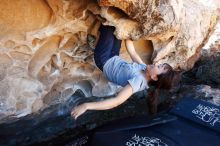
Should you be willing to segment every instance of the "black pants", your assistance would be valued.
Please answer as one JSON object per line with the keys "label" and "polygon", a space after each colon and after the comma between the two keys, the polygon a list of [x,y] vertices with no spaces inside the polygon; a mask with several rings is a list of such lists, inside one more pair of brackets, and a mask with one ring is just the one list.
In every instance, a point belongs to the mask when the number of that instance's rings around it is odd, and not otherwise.
{"label": "black pants", "polygon": [[102,71],[103,71],[103,67],[107,60],[116,55],[119,55],[120,50],[121,46],[121,40],[119,40],[115,37],[113,33],[115,29],[113,26],[107,26],[101,25],[99,29],[100,33],[99,39],[97,43],[96,47],[94,51],[94,59],[97,67]]}

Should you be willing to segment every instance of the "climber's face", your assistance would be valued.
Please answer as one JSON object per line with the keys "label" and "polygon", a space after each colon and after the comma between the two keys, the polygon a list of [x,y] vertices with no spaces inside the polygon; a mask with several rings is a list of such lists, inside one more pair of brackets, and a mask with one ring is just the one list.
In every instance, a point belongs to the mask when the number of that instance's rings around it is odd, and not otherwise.
{"label": "climber's face", "polygon": [[152,80],[157,81],[158,79],[157,75],[158,77],[158,75],[166,73],[168,70],[166,66],[166,64],[160,64],[158,65],[148,65],[150,75]]}

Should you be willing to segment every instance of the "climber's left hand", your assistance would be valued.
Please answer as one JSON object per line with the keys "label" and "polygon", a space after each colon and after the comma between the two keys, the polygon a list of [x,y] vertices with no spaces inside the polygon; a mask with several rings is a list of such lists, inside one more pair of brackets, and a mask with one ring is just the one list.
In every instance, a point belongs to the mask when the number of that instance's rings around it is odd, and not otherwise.
{"label": "climber's left hand", "polygon": [[71,115],[74,119],[78,119],[76,118],[78,117],[83,114],[83,113],[87,111],[87,107],[86,103],[79,105],[74,108],[73,109],[71,113]]}

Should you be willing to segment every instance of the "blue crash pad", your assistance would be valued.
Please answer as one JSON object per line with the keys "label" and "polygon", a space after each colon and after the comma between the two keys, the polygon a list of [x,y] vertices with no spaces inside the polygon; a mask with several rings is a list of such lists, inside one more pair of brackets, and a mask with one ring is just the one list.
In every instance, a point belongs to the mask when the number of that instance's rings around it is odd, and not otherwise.
{"label": "blue crash pad", "polygon": [[100,128],[95,132],[92,138],[91,146],[219,146],[220,144],[219,121],[218,117],[219,111],[219,106],[214,105],[205,101],[194,99],[188,98],[184,98],[167,114],[161,115],[150,120],[146,117],[140,117],[121,119],[117,121],[112,122],[107,125]]}

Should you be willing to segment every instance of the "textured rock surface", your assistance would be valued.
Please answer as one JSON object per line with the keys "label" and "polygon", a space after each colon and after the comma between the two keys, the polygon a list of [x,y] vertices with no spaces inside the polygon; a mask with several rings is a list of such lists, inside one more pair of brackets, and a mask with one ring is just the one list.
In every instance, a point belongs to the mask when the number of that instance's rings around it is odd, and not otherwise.
{"label": "textured rock surface", "polygon": [[[220,22],[219,20],[216,26],[215,26],[213,34],[211,35],[207,43],[203,48],[204,49],[210,51],[208,52],[213,52],[213,49],[220,51]],[[220,9],[219,12],[220,14]]]}
{"label": "textured rock surface", "polygon": [[[195,0],[176,1],[148,0],[139,1],[135,0],[122,0],[118,1],[102,0],[98,1],[94,0],[31,0],[21,0],[17,1],[11,0],[1,0],[0,3],[0,104],[0,120],[10,117],[21,117],[31,113],[36,112],[57,103],[61,103],[69,99],[74,92],[78,89],[82,90],[86,97],[95,96],[109,96],[115,94],[120,88],[107,81],[101,73],[96,67],[93,60],[93,50],[88,46],[87,39],[87,33],[97,36],[97,31],[99,24],[96,14],[106,19],[104,25],[112,25],[116,27],[115,35],[121,39],[130,38],[134,40],[143,39],[135,43],[139,53],[141,54],[146,63],[151,62],[146,59],[151,57],[152,49],[152,41],[154,49],[153,62],[158,63],[167,62],[177,69],[187,69],[191,68],[197,58],[198,53],[212,29],[216,21],[216,15],[214,8],[210,8]],[[121,56],[129,61],[129,58],[123,46],[121,52]]]}
{"label": "textured rock surface", "polygon": [[203,50],[202,52],[203,56],[200,59],[195,65],[194,68],[183,74],[183,79],[182,81],[186,84],[190,85],[195,84],[193,85],[200,84],[208,85],[215,88],[220,88],[220,49],[219,51],[220,47],[218,49],[216,48],[208,50]]}
{"label": "textured rock surface", "polygon": [[95,66],[92,58],[93,54],[92,49],[88,47],[86,40],[88,31],[96,21],[94,15],[86,11],[91,1],[87,0],[79,1],[65,1],[60,0],[56,1],[50,0],[46,1],[42,0],[35,0],[31,1],[25,0],[17,1],[9,0],[0,2],[0,67],[1,65],[0,74],[0,119],[10,115],[20,117],[31,113],[57,102],[61,102],[72,95],[78,89],[82,89],[88,97],[93,95],[104,96],[112,94],[117,90],[108,83]]}
{"label": "textured rock surface", "polygon": [[[216,7],[212,8],[206,5],[206,7],[201,1],[193,0],[176,1],[176,0],[165,1],[161,0],[144,0],[140,1],[136,0],[121,0],[117,1],[113,0],[99,0],[100,6],[111,6],[116,7],[122,10],[132,18],[133,18],[132,24],[127,23],[122,26],[120,21],[126,21],[126,18],[120,19],[117,21],[112,21],[116,19],[109,16],[113,13],[111,9],[104,7],[101,12],[102,16],[106,18],[110,22],[106,23],[117,27],[116,34],[119,38],[125,38],[129,37],[135,39],[142,37],[149,40],[152,40],[154,45],[154,53],[153,57],[154,63],[161,63],[166,62],[172,65],[174,68],[187,70],[193,67],[195,61],[199,58],[200,54],[199,52],[201,48],[206,42],[212,30],[216,23],[217,15]],[[122,29],[128,25],[134,25],[126,33]],[[220,2],[216,2],[216,6],[219,6]],[[213,3],[216,1],[212,1]]]}

